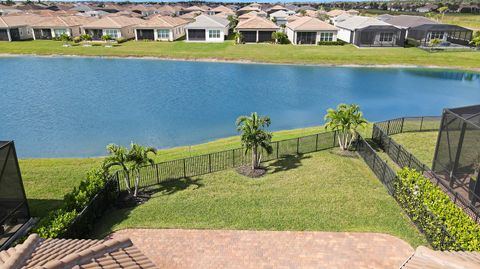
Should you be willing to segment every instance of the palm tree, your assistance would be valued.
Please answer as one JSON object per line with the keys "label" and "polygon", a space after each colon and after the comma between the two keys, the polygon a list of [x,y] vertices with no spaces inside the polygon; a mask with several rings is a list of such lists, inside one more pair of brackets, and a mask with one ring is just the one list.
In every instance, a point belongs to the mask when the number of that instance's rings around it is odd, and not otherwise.
{"label": "palm tree", "polygon": [[106,42],[112,39],[110,35],[102,35],[101,39]]}
{"label": "palm tree", "polygon": [[328,109],[326,114],[324,118],[327,122],[325,127],[332,130],[337,132],[338,140],[339,145],[342,150],[348,150],[352,143],[355,139],[357,134],[357,129],[366,125],[367,121],[364,119],[363,114],[360,110],[359,106],[355,104],[348,105],[344,104],[339,104],[336,109]]}
{"label": "palm tree", "polygon": [[445,14],[449,9],[449,7],[448,6],[445,6],[441,7],[437,9],[440,14],[442,15],[441,17],[442,21],[443,21]]}
{"label": "palm tree", "polygon": [[130,164],[129,166],[131,171],[135,172],[135,181],[134,192],[133,196],[137,198],[140,175],[140,168],[146,165],[154,165],[154,160],[149,157],[149,153],[157,154],[157,150],[152,147],[146,147],[138,144],[132,143],[129,151],[127,155],[127,160]]}
{"label": "palm tree", "polygon": [[474,35],[474,36],[470,42],[470,44],[474,45],[478,50],[480,47],[480,31],[477,31]]}
{"label": "palm tree", "polygon": [[110,155],[110,156],[106,157],[103,163],[104,170],[108,172],[111,167],[115,166],[119,166],[123,170],[125,177],[124,176],[125,184],[128,193],[131,194],[130,181],[129,174],[129,170],[127,166],[128,158],[128,152],[125,147],[114,144],[109,144],[106,148]]}
{"label": "palm tree", "polygon": [[241,136],[242,146],[245,147],[245,156],[250,150],[252,154],[252,168],[253,170],[259,167],[261,162],[262,155],[260,151],[263,149],[267,154],[271,154],[273,151],[271,144],[272,134],[265,130],[271,123],[270,117],[266,116],[258,116],[256,112],[252,112],[250,116],[240,116],[236,122],[237,130],[241,132]]}
{"label": "palm tree", "polygon": [[240,44],[243,40],[243,35],[240,31],[236,31],[234,35],[235,41],[236,44]]}

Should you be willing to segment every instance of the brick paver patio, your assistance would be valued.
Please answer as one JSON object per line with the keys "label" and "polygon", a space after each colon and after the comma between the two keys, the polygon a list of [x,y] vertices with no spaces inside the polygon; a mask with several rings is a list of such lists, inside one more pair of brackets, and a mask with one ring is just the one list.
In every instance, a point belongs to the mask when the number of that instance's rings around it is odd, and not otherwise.
{"label": "brick paver patio", "polygon": [[398,268],[415,251],[405,241],[389,235],[373,233],[295,232],[263,231],[202,230],[162,229],[129,229],[116,232],[110,237],[128,236],[139,249],[161,268]]}

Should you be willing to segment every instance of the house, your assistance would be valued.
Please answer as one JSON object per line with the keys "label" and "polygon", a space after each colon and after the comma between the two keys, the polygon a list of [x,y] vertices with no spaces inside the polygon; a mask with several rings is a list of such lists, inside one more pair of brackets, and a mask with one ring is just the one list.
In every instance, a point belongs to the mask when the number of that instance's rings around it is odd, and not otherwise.
{"label": "house", "polygon": [[147,20],[145,20],[141,23],[134,26],[135,31],[135,40],[146,40],[169,41],[173,41],[180,38],[185,35],[185,31],[184,27],[188,24],[188,21],[182,19],[177,17],[165,16],[155,16]]}
{"label": "house", "polygon": [[430,12],[437,9],[439,6],[435,4],[427,4],[424,6],[420,7],[416,9],[417,12],[424,13]]}
{"label": "house", "polygon": [[218,14],[223,13],[221,14],[231,15],[235,15],[235,12],[231,9],[225,6],[221,5],[218,6],[210,10],[211,13],[213,13],[212,15]]}
{"label": "house", "polygon": [[267,12],[269,14],[276,13],[274,12],[281,11],[287,11],[287,8],[284,7],[280,5],[274,5],[274,6],[268,9]]}
{"label": "house", "polygon": [[202,14],[201,12],[189,12],[191,13],[187,13],[179,16],[179,18],[180,18],[189,22],[194,22],[196,17]]}
{"label": "house", "polygon": [[215,16],[201,15],[196,17],[195,16],[195,21],[186,25],[185,27],[186,35],[186,41],[195,42],[224,42],[225,38],[229,33],[229,20]]}
{"label": "house", "polygon": [[0,41],[16,41],[33,39],[33,32],[29,25],[38,22],[46,18],[40,16],[34,15],[16,15],[12,16],[0,16]]}
{"label": "house", "polygon": [[255,4],[255,3],[241,8],[237,10],[237,14],[240,15],[242,15],[246,13],[253,12],[251,11],[260,12],[261,10],[261,6],[259,4]]}
{"label": "house", "polygon": [[294,14],[290,14],[283,10],[281,10],[270,14],[270,16],[271,20],[275,22],[278,26],[285,25],[287,22],[288,17]]}
{"label": "house", "polygon": [[352,16],[356,16],[359,15],[359,11],[351,9],[349,10],[347,10],[346,13]]}
{"label": "house", "polygon": [[406,30],[406,38],[415,40],[423,46],[427,46],[432,39],[439,39],[446,45],[450,43],[461,45],[469,45],[470,40],[472,39],[473,31],[467,28],[455,25],[445,24],[420,16],[403,15],[395,16],[391,15],[387,16],[376,17],[383,21]]}
{"label": "house", "polygon": [[242,33],[242,41],[248,43],[271,42],[273,41],[272,37],[272,33],[277,31],[281,28],[270,20],[260,17],[256,16],[246,20],[240,21],[236,27],[236,31]]}
{"label": "house", "polygon": [[205,9],[194,5],[187,8],[182,9],[179,13],[179,15],[181,15],[186,14],[191,12],[202,13],[206,13],[208,10]]}
{"label": "house", "polygon": [[33,30],[33,39],[38,40],[50,40],[63,34],[65,34],[71,37],[81,36],[81,25],[91,22],[95,19],[89,17],[79,16],[57,16],[46,18],[36,23],[31,24],[30,26]]}
{"label": "house", "polygon": [[321,41],[337,41],[337,36],[338,30],[336,27],[331,25],[316,18],[308,17],[301,17],[286,24],[286,33],[289,39],[292,43],[297,45],[306,44],[316,44]]}
{"label": "house", "polygon": [[332,10],[326,13],[328,15],[326,16],[332,17],[336,17],[346,13],[348,13],[344,10],[343,10],[336,9]]}
{"label": "house", "polygon": [[107,35],[114,39],[121,38],[131,39],[135,37],[135,31],[133,28],[134,26],[143,22],[145,20],[123,16],[113,16],[111,17],[105,17],[83,25],[81,28],[83,33],[88,34],[92,37],[93,40],[101,40],[102,36]]}
{"label": "house", "polygon": [[237,17],[239,21],[246,20],[247,20],[254,17],[261,17],[266,18],[267,14],[266,13],[262,11],[260,12],[259,12],[254,11],[250,12],[243,14]]}
{"label": "house", "polygon": [[290,22],[292,22],[300,18],[302,18],[301,16],[293,15],[289,16],[287,19],[287,23]]}
{"label": "house", "polygon": [[403,29],[385,22],[372,17],[354,16],[336,24],[339,29],[337,38],[346,42],[351,43],[359,47],[403,47],[405,42],[405,29]]}
{"label": "house", "polygon": [[347,13],[344,13],[340,15],[335,17],[331,17],[330,19],[330,23],[334,24],[332,25],[336,25],[340,22],[342,22],[352,17],[353,16]]}
{"label": "house", "polygon": [[3,268],[116,268],[121,267],[153,269],[158,267],[134,245],[130,239],[125,237],[124,238],[100,240],[74,239],[44,239],[35,234],[31,234],[23,243],[0,252],[0,267]]}
{"label": "house", "polygon": [[295,12],[295,13],[299,11],[300,9],[301,8],[297,6],[292,4],[286,4],[285,7],[287,10]]}

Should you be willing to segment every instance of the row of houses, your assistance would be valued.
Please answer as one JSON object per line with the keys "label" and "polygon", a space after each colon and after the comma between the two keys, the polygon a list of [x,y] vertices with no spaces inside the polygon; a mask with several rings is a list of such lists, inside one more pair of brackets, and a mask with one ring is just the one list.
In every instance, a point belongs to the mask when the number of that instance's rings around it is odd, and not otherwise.
{"label": "row of houses", "polygon": [[[103,35],[107,35],[114,39],[120,38],[142,40],[173,41],[183,37],[190,42],[223,42],[227,36],[233,32],[241,32],[242,42],[272,42],[272,32],[285,32],[292,44],[316,44],[321,41],[333,41],[342,40],[360,47],[403,47],[407,39],[417,40],[422,45],[427,45],[433,39],[440,39],[443,43],[464,46],[472,39],[473,31],[466,28],[454,25],[440,23],[424,17],[402,15],[398,16],[384,15],[375,18],[360,16],[351,11],[330,11],[328,15],[329,21],[322,21],[318,17],[297,13],[288,14],[283,6],[273,6],[266,12],[259,10],[257,6],[253,4],[242,9],[247,12],[237,16],[238,23],[232,30],[231,21],[221,14],[224,10],[214,15],[203,14],[195,16],[191,19],[185,19],[180,16],[174,16],[154,15],[144,19],[126,16],[106,16],[102,18],[96,18],[80,16],[51,16],[47,17],[34,15],[0,16],[0,40],[11,41],[30,39],[52,39],[63,34],[73,37],[83,34],[89,34],[93,40],[101,40]],[[275,17],[280,13],[285,13],[286,17]]]}

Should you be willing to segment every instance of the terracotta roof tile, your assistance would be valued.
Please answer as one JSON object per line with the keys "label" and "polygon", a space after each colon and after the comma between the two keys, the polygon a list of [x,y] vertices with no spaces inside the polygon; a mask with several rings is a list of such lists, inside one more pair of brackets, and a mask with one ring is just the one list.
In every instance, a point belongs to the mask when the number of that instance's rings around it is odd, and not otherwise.
{"label": "terracotta roof tile", "polygon": [[324,30],[329,31],[334,31],[338,30],[336,27],[320,20],[315,18],[304,16],[306,17],[301,17],[291,22],[288,22],[286,26],[287,27],[293,30],[314,31]]}
{"label": "terracotta roof tile", "polygon": [[156,28],[173,28],[178,26],[183,25],[188,23],[189,22],[179,17],[163,16],[155,16],[135,26],[137,28],[146,28],[144,27],[151,28],[149,27]]}
{"label": "terracotta roof tile", "polygon": [[67,27],[80,26],[87,23],[91,22],[95,20],[94,18],[81,16],[56,16],[54,17],[49,17],[42,20],[36,23],[31,24],[32,27]]}
{"label": "terracotta roof tile", "polygon": [[243,20],[239,22],[236,28],[239,29],[272,29],[276,30],[280,28],[276,24],[270,20],[257,16],[255,16],[247,20]]}
{"label": "terracotta roof tile", "polygon": [[143,20],[136,18],[129,17],[123,16],[113,16],[111,17],[105,17],[101,19],[92,22],[84,25],[83,27],[86,28],[121,28],[134,25],[139,24],[143,22]]}

